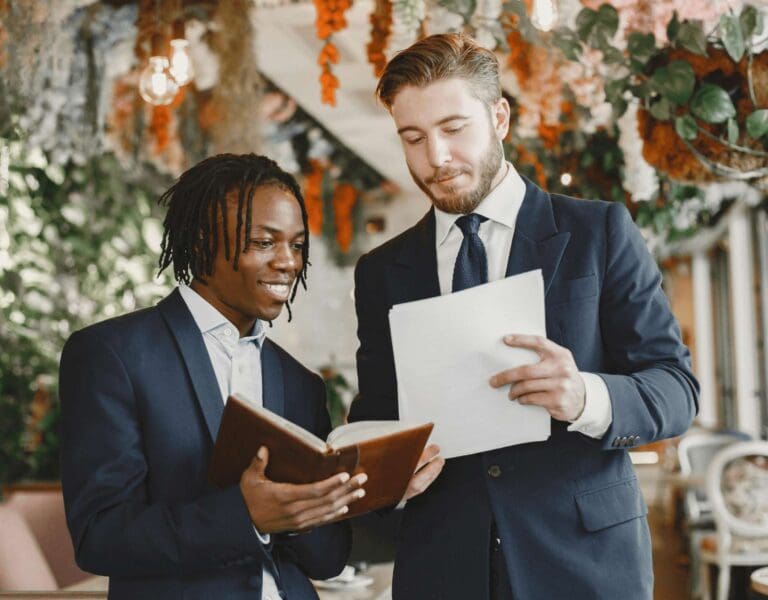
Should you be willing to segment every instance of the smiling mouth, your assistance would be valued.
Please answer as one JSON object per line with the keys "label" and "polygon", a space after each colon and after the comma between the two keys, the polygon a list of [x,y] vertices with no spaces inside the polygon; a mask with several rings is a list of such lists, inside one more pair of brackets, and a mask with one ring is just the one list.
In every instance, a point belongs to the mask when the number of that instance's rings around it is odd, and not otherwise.
{"label": "smiling mouth", "polygon": [[288,300],[291,288],[291,283],[277,283],[259,282],[260,285],[269,292],[269,294],[279,301],[284,302]]}
{"label": "smiling mouth", "polygon": [[459,172],[438,178],[433,178],[433,182],[442,185],[450,182],[454,180],[464,174],[463,172]]}

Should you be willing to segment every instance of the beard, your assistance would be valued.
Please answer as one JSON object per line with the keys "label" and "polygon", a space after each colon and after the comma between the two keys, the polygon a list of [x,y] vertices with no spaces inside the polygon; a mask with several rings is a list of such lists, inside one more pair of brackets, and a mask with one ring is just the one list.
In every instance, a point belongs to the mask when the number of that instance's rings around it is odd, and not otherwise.
{"label": "beard", "polygon": [[503,149],[491,128],[488,146],[480,160],[479,167],[479,179],[477,185],[472,189],[462,194],[455,191],[452,187],[448,187],[444,195],[437,197],[431,190],[429,186],[436,181],[465,173],[471,175],[472,171],[469,167],[436,169],[431,176],[424,179],[418,177],[408,164],[408,169],[414,181],[421,190],[428,196],[435,207],[447,213],[454,214],[470,214],[490,192],[493,181],[501,166],[503,158]]}

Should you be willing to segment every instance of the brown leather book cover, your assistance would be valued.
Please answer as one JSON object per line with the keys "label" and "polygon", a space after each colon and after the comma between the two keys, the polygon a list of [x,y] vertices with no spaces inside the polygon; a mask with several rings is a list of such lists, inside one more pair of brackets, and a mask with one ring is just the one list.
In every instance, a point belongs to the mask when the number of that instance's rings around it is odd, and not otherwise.
{"label": "brown leather book cover", "polygon": [[[209,478],[215,484],[222,487],[239,483],[242,473],[249,465],[261,446],[269,448],[269,461],[265,475],[273,481],[302,484],[319,481],[344,471],[352,475],[365,472],[369,477],[364,487],[367,496],[351,503],[344,519],[398,503],[402,498],[433,427],[432,423],[409,426],[396,421],[382,422],[392,427],[406,427],[396,431],[377,435],[361,441],[331,446],[297,425],[261,407],[255,406],[242,397],[236,395],[228,397],[209,469]],[[356,423],[350,426],[364,428],[368,424]]]}

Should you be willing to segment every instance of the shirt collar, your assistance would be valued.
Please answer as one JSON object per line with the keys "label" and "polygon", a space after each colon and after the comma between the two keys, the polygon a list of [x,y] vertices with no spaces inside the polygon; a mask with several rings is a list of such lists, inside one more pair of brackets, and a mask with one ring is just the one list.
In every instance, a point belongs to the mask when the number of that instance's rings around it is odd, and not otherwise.
{"label": "shirt collar", "polygon": [[[232,327],[237,332],[237,328],[231,322],[207,301],[190,287],[183,284],[179,286],[179,291],[182,297],[190,311],[195,322],[198,327],[203,334],[211,332],[224,326]],[[255,341],[260,348],[266,334],[262,320],[257,319],[249,335],[240,338],[241,342]]]}
{"label": "shirt collar", "polygon": [[[506,162],[507,172],[497,186],[484,198],[473,212],[484,216],[493,221],[514,230],[517,215],[525,195],[525,183],[511,163]],[[438,247],[444,243],[454,223],[461,215],[445,212],[435,207],[436,229],[436,238]]]}

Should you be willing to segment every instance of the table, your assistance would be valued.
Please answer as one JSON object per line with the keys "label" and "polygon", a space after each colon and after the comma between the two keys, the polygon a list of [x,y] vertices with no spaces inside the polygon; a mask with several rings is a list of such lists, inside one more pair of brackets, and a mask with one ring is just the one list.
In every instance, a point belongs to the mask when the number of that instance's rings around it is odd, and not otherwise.
{"label": "table", "polygon": [[762,567],[752,572],[750,577],[752,590],[768,597],[768,567]]}

